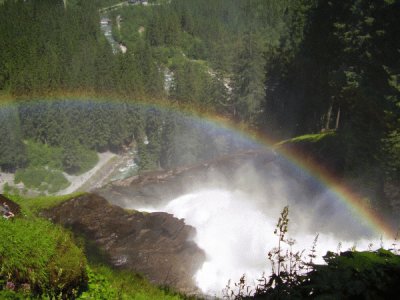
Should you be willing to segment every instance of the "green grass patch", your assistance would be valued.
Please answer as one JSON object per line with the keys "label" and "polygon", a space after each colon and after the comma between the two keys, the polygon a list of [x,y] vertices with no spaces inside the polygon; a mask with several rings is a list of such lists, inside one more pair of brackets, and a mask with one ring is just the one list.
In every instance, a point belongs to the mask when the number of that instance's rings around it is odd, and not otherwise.
{"label": "green grass patch", "polygon": [[45,196],[33,197],[29,198],[27,197],[23,197],[19,195],[8,195],[6,196],[18,204],[19,204],[22,210],[25,215],[34,215],[38,213],[42,210],[51,208],[56,206],[70,199],[83,195],[85,193],[76,193],[72,194],[59,196]]}
{"label": "green grass patch", "polygon": [[395,254],[390,251],[382,248],[374,252],[368,251],[356,252],[358,251],[344,253],[346,255],[335,255],[329,252],[325,258],[328,263],[332,266],[339,266],[343,268],[349,268],[354,270],[357,272],[362,272],[371,271],[378,266],[400,266],[400,256]]}
{"label": "green grass patch", "polygon": [[336,132],[330,131],[327,132],[314,134],[308,134],[299,136],[286,140],[280,142],[275,145],[276,146],[281,146],[286,144],[297,143],[315,143],[320,141],[325,138],[334,136]]}
{"label": "green grass patch", "polygon": [[149,283],[149,281],[140,276],[127,271],[115,270],[105,266],[93,265],[88,270],[89,281],[88,286],[88,290],[83,293],[78,299],[110,299],[143,300],[151,300],[155,299],[166,300],[173,300],[188,299],[187,297],[155,286]]}
{"label": "green grass patch", "polygon": [[0,291],[7,287],[11,290],[28,293],[34,295],[44,295],[55,296],[62,295],[67,296],[76,293],[76,289],[86,281],[86,259],[82,250],[75,245],[71,235],[59,227],[45,220],[37,218],[16,218],[12,221],[0,218],[0,234],[2,241],[0,245]]}
{"label": "green grass patch", "polygon": [[60,196],[27,198],[16,195],[6,195],[12,200],[20,205],[22,210],[22,217],[17,217],[12,220],[0,219],[0,234],[2,238],[0,245],[0,299],[108,299],[144,300],[163,299],[169,300],[192,299],[167,289],[155,286],[141,276],[128,271],[115,270],[110,267],[104,266],[101,261],[93,262],[89,266],[82,245],[84,241],[76,243],[79,239],[72,237],[68,231],[46,220],[36,217],[41,210],[53,207],[82,194],[71,194],[73,195]]}

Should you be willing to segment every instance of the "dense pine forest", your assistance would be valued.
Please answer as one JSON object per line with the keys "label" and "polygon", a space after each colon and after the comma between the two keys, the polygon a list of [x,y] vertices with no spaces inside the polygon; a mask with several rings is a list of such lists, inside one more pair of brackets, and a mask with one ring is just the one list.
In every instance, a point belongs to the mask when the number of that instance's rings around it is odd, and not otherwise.
{"label": "dense pine forest", "polygon": [[[129,106],[137,101],[162,101],[166,106],[176,105],[217,114],[279,139],[324,131],[335,131],[336,139],[333,145],[336,167],[340,175],[355,177],[360,176],[373,185],[376,192],[382,196],[384,181],[399,179],[399,114],[399,1],[329,1],[294,0],[278,1],[240,0],[198,1],[192,0],[150,1],[148,6],[134,5],[106,10],[118,1],[57,1],[23,1],[5,0],[0,7],[0,91],[4,98],[13,98],[18,105],[2,111],[0,167],[8,172],[35,165],[29,155],[33,143],[61,149],[59,168],[72,172],[84,171],[79,156],[90,157],[90,151],[119,151],[124,144],[145,138],[152,140],[147,144],[140,143],[141,169],[166,168],[203,159],[200,150],[181,149],[180,153],[189,153],[186,158],[177,153],[168,137],[178,136],[181,120],[157,111]],[[106,104],[93,108],[67,107],[61,103],[44,103],[31,109],[18,104],[25,100],[69,94],[112,96],[126,101],[110,113]],[[113,49],[101,30],[99,21],[105,18],[112,24],[112,37],[128,49],[125,53]],[[170,82],[166,81],[166,74],[170,74]],[[203,144],[200,136],[196,144]]]}
{"label": "dense pine forest", "polygon": [[[394,202],[400,205],[400,0],[148,0],[143,4],[114,0],[0,0],[0,173],[15,175],[14,182],[43,195],[56,193],[70,185],[65,175],[80,175],[91,169],[98,161],[98,153],[135,151],[138,172],[165,170],[197,163],[240,151],[246,147],[228,132],[208,125],[205,118],[193,122],[193,115],[218,117],[235,127],[282,142],[275,145],[284,151],[293,150],[324,168],[362,197],[369,199],[367,204],[372,211],[382,212],[397,222],[399,212],[393,209]],[[1,219],[0,230],[7,238],[11,229],[24,245],[40,245],[34,249],[26,248],[28,254],[38,250],[44,255],[28,262],[12,251],[12,239],[0,244],[0,297],[16,297],[8,286],[12,271],[20,292],[27,281],[32,295],[83,299],[104,297],[130,299],[136,295],[141,299],[186,299],[186,296],[154,288],[141,278],[100,267],[86,261],[83,251],[71,235],[36,216],[37,210],[50,207],[72,197],[25,199],[17,195],[9,195],[21,208],[27,219],[17,217],[14,223]],[[324,258],[328,265],[316,267],[305,277],[277,271],[255,297],[259,299],[287,296],[308,297],[311,293],[340,298],[363,295],[368,298],[397,296],[398,269],[399,259],[394,245],[394,251],[328,253]],[[40,273],[15,271],[20,267],[24,270],[33,261]],[[71,265],[64,278],[57,267],[67,262]],[[133,282],[140,286],[139,291],[120,292]],[[354,273],[362,284],[348,285]],[[246,295],[240,294],[230,294],[231,299],[242,299]],[[8,185],[4,190],[6,194],[14,192]],[[244,281],[237,286],[245,288]]]}

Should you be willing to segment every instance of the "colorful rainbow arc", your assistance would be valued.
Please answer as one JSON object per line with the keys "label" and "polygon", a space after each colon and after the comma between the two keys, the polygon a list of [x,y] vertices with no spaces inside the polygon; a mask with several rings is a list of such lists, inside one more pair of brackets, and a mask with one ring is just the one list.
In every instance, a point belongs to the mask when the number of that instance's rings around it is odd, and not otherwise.
{"label": "colorful rainbow arc", "polygon": [[[220,128],[265,147],[278,149],[276,151],[295,167],[300,169],[319,183],[327,188],[351,211],[359,218],[367,223],[370,228],[378,235],[393,239],[396,235],[394,228],[385,221],[383,217],[368,207],[362,198],[347,187],[326,170],[322,168],[315,162],[308,160],[304,160],[301,154],[274,147],[278,142],[262,134],[250,130],[241,124],[234,124],[225,118],[199,110],[194,110],[193,107],[187,107],[169,103],[168,101],[155,101],[151,102],[147,101],[128,101],[133,105],[175,112],[193,119],[198,122],[202,122],[214,128]],[[123,102],[116,97],[111,96],[106,98],[95,96],[80,96],[70,95],[42,98],[40,100],[60,101],[64,100],[68,100],[76,102],[83,101],[117,103]],[[14,100],[0,101],[0,106],[6,107],[15,104]],[[33,105],[36,100],[32,100],[28,102]]]}

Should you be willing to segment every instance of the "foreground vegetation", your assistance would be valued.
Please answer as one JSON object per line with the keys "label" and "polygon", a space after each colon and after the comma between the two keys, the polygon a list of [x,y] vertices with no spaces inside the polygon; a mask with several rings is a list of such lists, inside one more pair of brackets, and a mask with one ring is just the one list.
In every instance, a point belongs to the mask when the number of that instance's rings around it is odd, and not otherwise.
{"label": "foreground vegetation", "polygon": [[[194,298],[172,292],[167,288],[161,289],[152,285],[142,277],[127,271],[115,270],[101,263],[100,259],[84,252],[81,239],[71,235],[68,231],[37,216],[40,210],[54,206],[77,195],[58,197],[44,197],[29,199],[9,195],[21,208],[22,214],[12,219],[0,218],[0,232],[2,239],[0,246],[0,298],[5,299],[119,299],[164,299],[173,300]],[[278,239],[278,246],[267,253],[272,266],[272,276],[262,277],[256,287],[249,287],[244,276],[233,286],[229,286],[223,291],[225,299],[305,299],[311,297],[319,299],[394,299],[400,291],[398,284],[400,277],[400,260],[396,240],[391,251],[382,249],[360,252],[354,250],[336,253],[328,252],[324,257],[326,265],[315,264],[315,248],[317,244],[317,236],[309,253],[291,251],[294,240],[287,237],[289,221],[288,215],[289,211],[286,206],[279,219],[275,233]]]}
{"label": "foreground vegetation", "polygon": [[318,239],[318,233],[310,250],[294,251],[292,247],[296,241],[287,236],[289,223],[289,208],[285,207],[281,214],[274,232],[278,239],[277,246],[268,252],[268,258],[272,266],[271,275],[267,277],[263,275],[256,286],[247,285],[245,274],[233,287],[229,282],[224,291],[224,299],[310,299],[396,299],[400,291],[399,281],[400,277],[400,255],[396,239],[389,250],[381,249],[358,252],[354,249],[342,252],[339,245],[337,252],[328,251],[323,258],[326,264],[315,264]]}
{"label": "foreground vegetation", "polygon": [[0,246],[0,299],[24,299],[28,298],[39,299],[133,299],[143,300],[158,299],[178,300],[185,297],[152,285],[141,276],[124,271],[118,271],[94,261],[87,257],[79,240],[64,229],[52,223],[37,216],[40,210],[49,208],[75,196],[27,198],[8,195],[11,199],[20,205],[22,213],[13,219],[0,218],[0,232],[2,239]]}

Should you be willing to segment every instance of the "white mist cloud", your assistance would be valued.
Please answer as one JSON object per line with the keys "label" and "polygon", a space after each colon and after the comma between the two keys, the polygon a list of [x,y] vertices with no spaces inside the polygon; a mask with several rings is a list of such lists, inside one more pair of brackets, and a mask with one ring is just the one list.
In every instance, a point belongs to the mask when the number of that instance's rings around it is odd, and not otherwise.
{"label": "white mist cloud", "polygon": [[[372,237],[371,231],[362,220],[358,219],[328,189],[315,185],[315,180],[303,180],[281,169],[279,164],[271,163],[266,166],[243,164],[237,167],[236,171],[222,173],[219,169],[212,169],[200,180],[195,179],[187,180],[185,190],[190,192],[171,200],[163,199],[158,202],[147,203],[131,201],[123,206],[148,211],[162,211],[170,213],[179,218],[185,219],[185,223],[196,228],[194,240],[206,253],[206,261],[196,274],[194,279],[201,290],[207,294],[221,296],[222,290],[230,280],[237,283],[241,276],[245,273],[249,284],[254,286],[263,273],[270,274],[271,268],[267,256],[268,252],[277,245],[278,237],[273,233],[282,209],[289,204],[289,232],[287,237],[296,239],[293,251],[305,251],[305,256],[310,252],[316,233],[320,233],[316,249],[319,263],[323,262],[322,256],[328,251],[337,251],[339,243],[343,244],[340,250],[345,251],[355,246],[360,250],[367,250]],[[380,248],[379,236],[373,242],[373,249]]]}
{"label": "white mist cloud", "polygon": [[230,278],[234,279],[238,278],[245,272],[259,277],[261,271],[265,266],[266,251],[270,238],[268,233],[273,231],[274,224],[260,212],[256,208],[253,204],[245,199],[245,195],[239,192],[233,193],[221,190],[206,190],[182,196],[172,201],[165,207],[165,211],[171,213],[179,218],[184,218],[186,223],[196,228],[197,232],[195,240],[199,247],[205,250],[207,257],[206,262],[196,275],[196,281],[199,288],[206,293],[215,293],[222,289],[227,283]]}
{"label": "white mist cloud", "polygon": [[[219,295],[230,279],[237,283],[239,279],[245,272],[250,284],[255,284],[257,279],[261,277],[262,273],[270,274],[270,267],[267,258],[267,252],[277,245],[278,238],[273,234],[279,215],[275,209],[260,211],[244,192],[232,191],[220,190],[204,190],[178,197],[165,206],[162,210],[184,219],[186,223],[196,228],[197,233],[194,239],[198,246],[206,252],[206,261],[194,277],[199,288],[205,293],[213,295]],[[322,262],[322,257],[328,250],[336,252],[339,242],[342,243],[342,252],[354,246],[354,242],[342,241],[332,235],[321,235],[317,244],[318,262]],[[315,234],[318,228],[314,228],[314,232],[301,230],[297,228],[295,237],[296,241],[294,248],[298,250],[311,249]],[[357,242],[357,248],[367,249],[369,241],[363,240]],[[271,207],[277,206],[271,198]],[[379,246],[375,240],[375,247]],[[302,218],[308,218],[305,214]]]}

